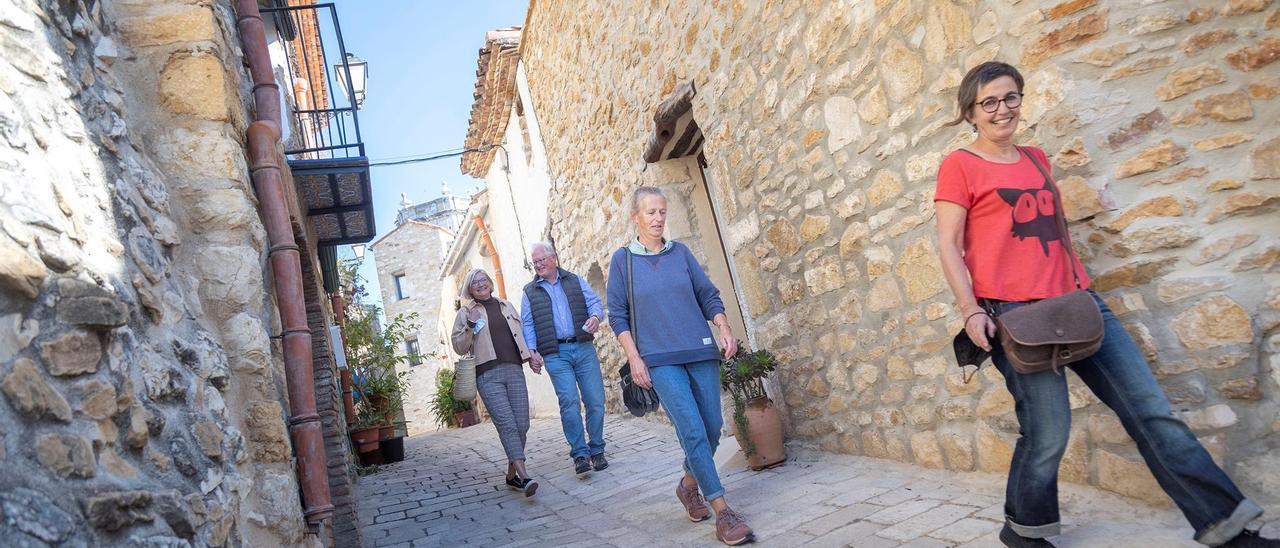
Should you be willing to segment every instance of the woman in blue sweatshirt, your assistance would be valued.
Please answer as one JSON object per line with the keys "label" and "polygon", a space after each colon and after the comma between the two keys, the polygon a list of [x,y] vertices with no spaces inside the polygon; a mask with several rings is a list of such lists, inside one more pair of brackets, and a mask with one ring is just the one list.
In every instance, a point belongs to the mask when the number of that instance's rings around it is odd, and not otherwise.
{"label": "woman in blue sweatshirt", "polygon": [[[728,507],[713,459],[723,421],[720,404],[720,353],[717,340],[731,358],[738,347],[726,317],[720,295],[686,245],[663,238],[668,203],[660,188],[641,187],[632,195],[631,216],[637,227],[637,238],[613,254],[606,288],[609,321],[627,356],[633,380],[638,386],[655,389],[661,403],[674,426],[685,456],[684,475],[675,490],[691,521],[700,522],[711,517],[706,500],[716,512],[717,539],[732,546],[753,540],[752,530],[739,515]],[[714,322],[719,332],[714,335],[706,322]]]}

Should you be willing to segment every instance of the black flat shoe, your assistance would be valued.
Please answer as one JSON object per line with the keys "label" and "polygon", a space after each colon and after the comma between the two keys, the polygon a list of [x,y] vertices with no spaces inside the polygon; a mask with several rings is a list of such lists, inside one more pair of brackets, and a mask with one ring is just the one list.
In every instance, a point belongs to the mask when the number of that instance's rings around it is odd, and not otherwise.
{"label": "black flat shoe", "polygon": [[1006,546],[1012,548],[1055,548],[1055,545],[1042,538],[1029,538],[1020,536],[1006,523],[999,534],[1000,541]]}
{"label": "black flat shoe", "polygon": [[589,457],[594,471],[601,471],[608,468],[609,464],[605,457],[603,453]]}
{"label": "black flat shoe", "polygon": [[587,457],[578,456],[573,459],[574,468],[576,474],[583,474],[591,470],[591,464]]}
{"label": "black flat shoe", "polygon": [[1261,536],[1255,531],[1246,530],[1224,544],[1219,545],[1224,548],[1271,548],[1280,547],[1280,540],[1267,538]]}

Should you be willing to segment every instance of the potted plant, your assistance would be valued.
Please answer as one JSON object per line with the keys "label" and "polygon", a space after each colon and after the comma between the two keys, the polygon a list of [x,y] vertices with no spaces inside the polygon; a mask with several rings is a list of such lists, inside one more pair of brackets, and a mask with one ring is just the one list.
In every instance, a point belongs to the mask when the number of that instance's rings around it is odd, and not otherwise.
{"label": "potted plant", "polygon": [[379,434],[381,418],[374,413],[366,406],[362,406],[358,413],[355,421],[352,425],[350,433],[353,445],[356,449],[357,453],[362,455],[366,453],[378,451],[380,438]]}
{"label": "potted plant", "polygon": [[765,393],[763,379],[778,366],[776,359],[768,350],[747,351],[740,345],[734,358],[721,361],[721,385],[729,392],[733,400],[733,433],[753,470],[760,470],[782,463],[786,459],[781,417],[773,403]]}
{"label": "potted plant", "polygon": [[408,372],[396,370],[399,364],[408,362],[410,357],[398,352],[405,338],[418,328],[412,322],[417,318],[416,314],[398,315],[387,324],[385,328],[379,326],[376,309],[372,307],[357,315],[353,314],[345,325],[347,362],[354,379],[353,388],[360,400],[361,408],[367,410],[375,424],[381,427],[380,438],[389,438],[395,435],[393,422],[398,411],[402,407],[404,396],[410,387]]}
{"label": "potted plant", "polygon": [[436,392],[430,403],[431,409],[438,427],[447,428],[456,426],[465,427],[477,424],[471,402],[467,401],[457,400],[453,397],[454,372],[449,369],[442,369],[437,373],[436,384]]}

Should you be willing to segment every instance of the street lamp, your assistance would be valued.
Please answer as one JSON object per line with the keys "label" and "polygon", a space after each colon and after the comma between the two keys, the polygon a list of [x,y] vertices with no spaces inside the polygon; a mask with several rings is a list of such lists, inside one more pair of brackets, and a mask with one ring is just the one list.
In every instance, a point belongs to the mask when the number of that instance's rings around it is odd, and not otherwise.
{"label": "street lamp", "polygon": [[[353,102],[356,108],[362,106],[365,97],[368,74],[367,61],[361,59],[351,53],[346,53],[345,63],[334,64],[334,71],[337,76],[338,85],[343,95]],[[348,69],[350,77],[350,92],[348,89],[346,77]]]}
{"label": "street lamp", "polygon": [[351,247],[352,251],[355,256],[357,260],[363,260],[365,254],[366,248],[366,244],[353,244]]}

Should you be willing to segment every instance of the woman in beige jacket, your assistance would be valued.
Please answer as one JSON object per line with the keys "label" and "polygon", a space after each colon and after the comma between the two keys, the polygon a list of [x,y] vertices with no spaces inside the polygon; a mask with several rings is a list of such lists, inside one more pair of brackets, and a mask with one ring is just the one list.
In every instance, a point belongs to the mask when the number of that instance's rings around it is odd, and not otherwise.
{"label": "woman in beige jacket", "polygon": [[[477,390],[492,419],[509,462],[506,478],[507,486],[524,492],[527,498],[536,492],[538,484],[530,479],[526,471],[524,450],[529,426],[529,407],[527,389],[521,364],[529,360],[531,355],[523,338],[519,314],[511,303],[493,296],[493,281],[481,268],[468,272],[460,291],[465,304],[459,309],[451,335],[454,350],[459,354],[471,354],[475,357]],[[541,366],[530,363],[534,372],[540,374]]]}

